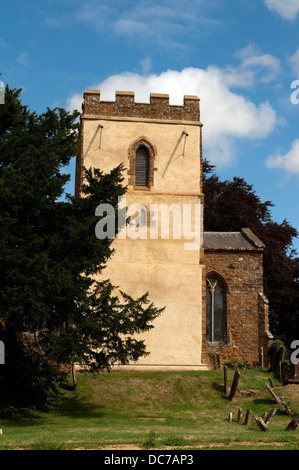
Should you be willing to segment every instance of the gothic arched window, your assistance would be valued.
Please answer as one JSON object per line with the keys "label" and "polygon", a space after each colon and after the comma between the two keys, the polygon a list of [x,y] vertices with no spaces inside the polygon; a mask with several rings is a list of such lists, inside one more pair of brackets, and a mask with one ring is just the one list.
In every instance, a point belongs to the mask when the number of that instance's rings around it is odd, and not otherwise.
{"label": "gothic arched window", "polygon": [[225,338],[225,309],[226,295],[225,288],[223,284],[220,280],[212,276],[207,278],[206,283],[206,341],[213,342],[224,342]]}
{"label": "gothic arched window", "polygon": [[136,152],[135,169],[135,185],[137,186],[148,187],[149,185],[149,154],[148,150],[145,146],[141,145],[137,150]]}
{"label": "gothic arched window", "polygon": [[128,152],[129,163],[128,176],[129,174],[128,184],[133,186],[129,189],[144,190],[151,190],[154,184],[154,173],[156,170],[154,166],[155,157],[157,153],[155,147],[148,141],[146,137],[140,137],[134,142],[130,145]]}

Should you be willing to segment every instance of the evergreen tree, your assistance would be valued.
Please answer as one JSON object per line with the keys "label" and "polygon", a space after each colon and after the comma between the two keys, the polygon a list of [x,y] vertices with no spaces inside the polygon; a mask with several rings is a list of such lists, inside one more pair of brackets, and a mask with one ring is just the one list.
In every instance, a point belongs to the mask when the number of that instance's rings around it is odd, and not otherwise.
{"label": "evergreen tree", "polygon": [[[98,240],[95,235],[95,226],[99,219],[95,215],[95,208],[102,203],[110,203],[115,209],[116,219],[118,199],[126,190],[123,185],[122,165],[107,174],[95,169],[86,170],[82,197],[76,198],[68,194],[63,201],[64,187],[70,176],[64,173],[64,168],[76,153],[78,142],[78,112],[69,113],[59,107],[39,115],[20,103],[20,90],[12,90],[6,87],[5,104],[0,106],[0,336],[5,345],[5,365],[0,368],[0,393],[3,400],[22,406],[34,405],[44,406],[62,370],[77,362],[95,371],[109,369],[114,362],[125,364],[130,360],[136,360],[146,353],[144,342],[136,339],[135,334],[152,328],[152,321],[162,312],[149,302],[147,294],[135,300],[124,293],[119,293],[104,276],[104,268],[113,252],[113,239]],[[101,274],[101,282],[94,279]]]}
{"label": "evergreen tree", "polygon": [[255,235],[265,244],[264,257],[264,290],[269,302],[270,331],[277,337],[285,341],[286,345],[290,345],[292,341],[298,337],[299,327],[299,260],[297,252],[293,249],[293,239],[298,236],[297,230],[285,220],[280,224],[272,220],[271,209],[274,204],[270,201],[262,202],[254,190],[243,178],[234,177],[231,181],[221,181],[215,171],[215,166],[205,160],[203,166],[203,189],[205,197],[204,231],[238,231],[246,227],[250,228]]}

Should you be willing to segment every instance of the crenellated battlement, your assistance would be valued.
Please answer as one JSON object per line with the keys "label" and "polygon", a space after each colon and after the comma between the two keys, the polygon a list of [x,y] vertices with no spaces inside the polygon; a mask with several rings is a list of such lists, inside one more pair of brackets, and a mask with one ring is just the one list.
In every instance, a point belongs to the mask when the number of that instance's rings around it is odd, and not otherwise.
{"label": "crenellated battlement", "polygon": [[82,107],[83,113],[83,117],[128,117],[146,119],[179,120],[200,122],[200,113],[199,98],[196,96],[184,95],[184,105],[169,105],[169,94],[150,93],[150,103],[143,103],[135,102],[135,93],[131,91],[116,91],[115,96],[115,101],[100,101],[100,90],[86,90],[84,93],[84,99]]}

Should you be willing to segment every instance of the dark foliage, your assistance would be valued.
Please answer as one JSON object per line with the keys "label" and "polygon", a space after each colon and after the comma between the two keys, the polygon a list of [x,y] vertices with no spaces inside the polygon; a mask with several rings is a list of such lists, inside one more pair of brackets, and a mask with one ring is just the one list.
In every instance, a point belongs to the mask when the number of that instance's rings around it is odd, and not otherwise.
{"label": "dark foliage", "polygon": [[78,144],[78,113],[69,113],[59,107],[38,116],[20,102],[20,90],[12,90],[6,87],[5,104],[0,106],[0,325],[0,338],[5,344],[5,365],[0,366],[0,389],[2,400],[21,406],[31,405],[44,406],[55,389],[55,382],[60,378],[61,370],[66,370],[75,361],[95,370],[106,368],[117,362],[123,364],[135,360],[146,353],[144,342],[137,340],[134,334],[152,328],[152,321],[161,311],[149,302],[147,294],[138,299],[134,299],[124,293],[118,296],[118,291],[104,276],[104,268],[113,251],[113,240],[99,240],[95,235],[95,226],[99,219],[95,214],[96,207],[102,203],[109,203],[114,207],[116,220],[118,199],[127,190],[123,186],[122,167],[115,168],[108,174],[103,174],[100,170],[86,169],[83,197],[76,198],[69,196],[63,199],[65,185],[69,178],[64,172],[64,168],[76,153]]}

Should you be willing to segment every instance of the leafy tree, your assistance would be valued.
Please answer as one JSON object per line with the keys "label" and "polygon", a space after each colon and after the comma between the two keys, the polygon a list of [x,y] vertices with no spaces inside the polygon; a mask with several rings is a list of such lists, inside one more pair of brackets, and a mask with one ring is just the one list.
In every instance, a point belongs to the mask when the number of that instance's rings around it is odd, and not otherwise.
{"label": "leafy tree", "polygon": [[[116,362],[124,364],[146,354],[144,342],[136,339],[134,334],[152,328],[152,321],[162,312],[149,301],[147,294],[135,300],[124,293],[118,294],[117,289],[104,276],[104,268],[113,252],[112,240],[98,240],[95,235],[95,225],[99,219],[95,215],[95,208],[102,203],[110,203],[115,209],[115,218],[117,218],[118,197],[123,195],[127,189],[123,186],[122,165],[107,174],[95,169],[86,170],[82,197],[76,198],[68,194],[63,201],[64,187],[70,177],[64,173],[64,168],[76,152],[78,143],[78,113],[69,113],[59,107],[39,115],[20,103],[20,90],[12,90],[6,87],[5,104],[0,106],[0,336],[5,345],[5,365],[0,367],[0,390],[2,398],[13,404],[43,406],[47,401],[62,371],[76,361],[95,371],[109,367]],[[101,281],[94,280],[100,275]]]}
{"label": "leafy tree", "polygon": [[238,231],[245,227],[249,227],[265,245],[264,256],[264,289],[269,301],[270,327],[272,333],[283,340],[286,344],[290,344],[299,331],[299,259],[293,247],[293,239],[298,236],[297,230],[285,220],[280,224],[272,220],[270,208],[274,206],[271,201],[262,202],[254,190],[243,178],[235,177],[230,181],[221,181],[215,172],[215,167],[205,160],[203,167],[203,188],[205,196],[205,208],[204,227],[205,231]]}

